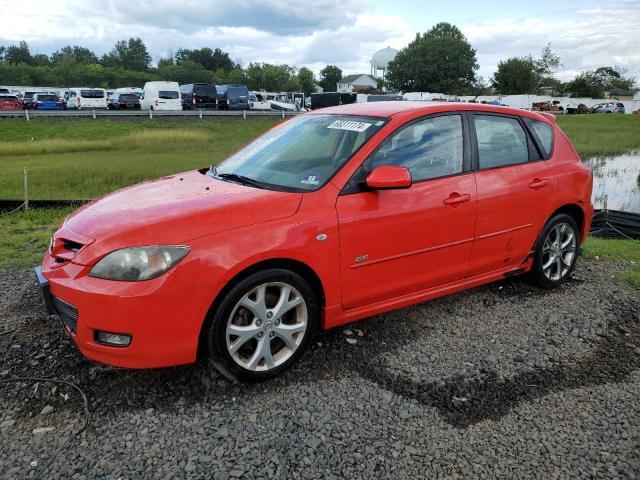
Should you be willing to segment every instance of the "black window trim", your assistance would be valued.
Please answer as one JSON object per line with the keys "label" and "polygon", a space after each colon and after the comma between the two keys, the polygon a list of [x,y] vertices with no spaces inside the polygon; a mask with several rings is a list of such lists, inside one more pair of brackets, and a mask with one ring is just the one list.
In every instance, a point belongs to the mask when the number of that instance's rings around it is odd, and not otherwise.
{"label": "black window trim", "polygon": [[[522,116],[516,115],[485,111],[469,111],[469,124],[471,132],[471,140],[473,153],[472,158],[472,171],[486,171],[522,165],[546,160],[542,153],[540,148],[534,140]],[[491,116],[508,118],[516,120],[524,131],[527,142],[528,158],[527,162],[518,162],[487,168],[480,168],[479,163],[479,153],[477,139],[477,134],[475,126],[475,116]],[[533,155],[537,153],[537,158]],[[536,152],[532,151],[533,148]]]}
{"label": "black window trim", "polygon": [[473,172],[472,164],[473,154],[471,141],[469,112],[464,110],[454,110],[427,114],[413,119],[399,126],[387,135],[369,155],[361,163],[340,192],[339,196],[361,193],[371,191],[366,185],[363,180],[358,179],[364,175],[365,179],[371,172],[371,165],[372,159],[380,149],[398,133],[416,123],[432,118],[443,116],[457,115],[461,117],[462,126],[463,152],[462,171],[457,173],[414,181],[412,179],[412,185],[468,174]]}

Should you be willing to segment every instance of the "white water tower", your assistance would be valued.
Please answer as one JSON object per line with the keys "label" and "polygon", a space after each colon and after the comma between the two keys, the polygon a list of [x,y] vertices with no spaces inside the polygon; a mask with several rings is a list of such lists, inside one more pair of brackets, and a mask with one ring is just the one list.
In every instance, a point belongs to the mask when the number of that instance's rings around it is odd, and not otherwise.
{"label": "white water tower", "polygon": [[395,48],[387,47],[375,52],[370,62],[371,66],[371,75],[377,79],[380,71],[382,73],[381,77],[384,79],[387,72],[388,64],[394,59],[398,52]]}

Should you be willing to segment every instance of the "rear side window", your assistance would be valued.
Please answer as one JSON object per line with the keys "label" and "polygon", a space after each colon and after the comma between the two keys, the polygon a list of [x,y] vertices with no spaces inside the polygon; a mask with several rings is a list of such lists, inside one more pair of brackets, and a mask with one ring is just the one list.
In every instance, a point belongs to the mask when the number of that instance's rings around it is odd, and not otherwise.
{"label": "rear side window", "polygon": [[405,167],[410,171],[413,181],[419,181],[461,173],[463,166],[463,140],[462,117],[456,114],[432,117],[413,123],[394,134],[372,157],[372,168],[382,165],[392,165]]}
{"label": "rear side window", "polygon": [[526,134],[518,120],[514,118],[475,114],[474,119],[478,145],[479,169],[486,169],[495,168],[510,165],[525,163],[529,160],[529,154]]}
{"label": "rear side window", "polygon": [[525,119],[525,122],[537,138],[538,144],[542,150],[543,155],[546,159],[550,157],[553,149],[553,142],[554,138],[553,133],[553,128],[549,125],[543,122],[530,119]]}

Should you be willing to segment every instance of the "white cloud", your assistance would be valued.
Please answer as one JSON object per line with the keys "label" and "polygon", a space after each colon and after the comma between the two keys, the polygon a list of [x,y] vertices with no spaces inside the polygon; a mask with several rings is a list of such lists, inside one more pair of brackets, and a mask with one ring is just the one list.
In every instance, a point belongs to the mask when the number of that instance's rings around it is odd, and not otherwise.
{"label": "white cloud", "polygon": [[[368,61],[376,50],[388,46],[402,48],[415,37],[409,10],[399,8],[396,15],[375,14],[375,4],[361,0],[316,0],[311,7],[295,0],[183,0],[138,0],[134,2],[121,0],[92,1],[72,0],[0,0],[3,22],[0,45],[26,40],[34,52],[50,53],[67,44],[85,45],[100,54],[109,51],[117,40],[137,35],[145,41],[155,61],[178,48],[218,47],[230,53],[232,58],[246,63],[257,61],[308,66],[317,72],[327,63],[338,64],[346,73],[369,72]],[[558,75],[566,80],[580,71],[600,66],[617,64],[627,68],[631,74],[640,77],[640,0],[604,0],[595,8],[584,9],[560,16],[529,15],[525,18],[496,17],[492,20],[456,22],[477,50],[481,76],[488,78],[492,75],[499,61],[512,56],[535,55],[549,42],[564,64]],[[427,30],[431,25],[427,23],[422,30]]]}
{"label": "white cloud", "polygon": [[571,78],[578,72],[606,65],[619,65],[628,69],[630,74],[640,77],[640,9],[634,7],[640,3],[632,0],[627,2],[610,2],[626,4],[625,8],[601,8],[576,11],[573,15],[563,18],[555,17],[551,18],[545,17],[521,19],[507,18],[500,18],[490,23],[462,24],[461,28],[477,51],[480,65],[480,74],[487,78],[492,75],[499,61],[513,56],[538,55],[540,51],[549,41],[552,45],[552,50],[561,57],[562,66],[557,75],[564,80]]}

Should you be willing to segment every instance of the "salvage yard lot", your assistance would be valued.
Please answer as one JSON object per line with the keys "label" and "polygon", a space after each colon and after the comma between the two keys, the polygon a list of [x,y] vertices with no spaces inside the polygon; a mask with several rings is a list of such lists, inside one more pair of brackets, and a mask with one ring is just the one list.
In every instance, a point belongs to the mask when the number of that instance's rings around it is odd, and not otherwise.
{"label": "salvage yard lot", "polygon": [[[23,119],[0,119],[0,165],[3,173],[0,177],[0,199],[23,199],[23,169],[27,167],[29,178],[29,194],[31,199],[89,199],[143,180],[206,166],[218,162],[281,120],[260,118],[219,120],[175,119],[131,120],[55,119],[35,118],[28,122]],[[640,115],[562,115],[558,120],[582,156],[621,153],[640,146]]]}
{"label": "salvage yard lot", "polygon": [[[640,474],[640,252],[639,242],[590,238],[572,279],[556,291],[541,291],[522,278],[514,278],[383,315],[319,334],[301,362],[275,380],[255,385],[234,385],[203,364],[159,370],[123,370],[100,365],[83,358],[52,317],[45,316],[30,267],[40,261],[52,231],[74,207],[32,210],[0,216],[0,478],[79,478],[194,478],[360,479],[379,478],[634,478]],[[146,123],[88,121],[58,127],[35,122],[0,128],[0,198],[21,198],[21,168],[28,166],[35,198],[88,198],[140,180],[213,163],[278,121]],[[581,154],[613,153],[640,146],[640,118],[603,116],[560,117]],[[78,392],[66,386],[30,382],[3,384],[2,380],[22,376],[71,380],[87,394],[90,413],[89,427],[60,453],[55,448],[83,425],[83,405]],[[7,171],[18,176],[17,182],[3,174]],[[614,123],[602,128],[600,117]]]}

